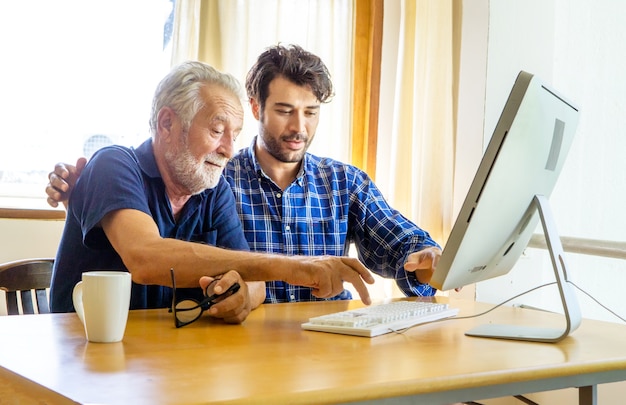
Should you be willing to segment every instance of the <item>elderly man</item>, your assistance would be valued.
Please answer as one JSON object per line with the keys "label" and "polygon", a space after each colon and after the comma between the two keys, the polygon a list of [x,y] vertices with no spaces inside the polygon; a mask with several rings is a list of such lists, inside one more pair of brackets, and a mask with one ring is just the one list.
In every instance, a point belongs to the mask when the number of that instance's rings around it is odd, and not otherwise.
{"label": "elderly man", "polygon": [[70,197],[66,223],[56,259],[51,288],[51,309],[56,312],[73,311],[71,292],[84,271],[99,269],[128,270],[132,276],[131,308],[151,308],[168,307],[171,303],[171,269],[174,269],[177,287],[184,287],[176,296],[201,298],[201,289],[216,277],[220,277],[214,289],[218,294],[236,282],[242,284],[239,291],[210,309],[209,314],[233,323],[242,322],[253,308],[263,302],[265,295],[263,283],[244,283],[250,281],[278,280],[309,287],[318,298],[331,297],[343,291],[343,281],[353,282],[364,302],[370,302],[365,282],[372,283],[372,276],[358,260],[342,257],[286,256],[247,252],[248,246],[238,218],[231,189],[220,174],[233,153],[234,140],[241,130],[243,118],[239,84],[234,78],[200,62],[187,62],[173,69],[159,84],[154,97],[150,122],[152,137],[136,149],[117,146],[107,147],[97,152],[86,166]]}

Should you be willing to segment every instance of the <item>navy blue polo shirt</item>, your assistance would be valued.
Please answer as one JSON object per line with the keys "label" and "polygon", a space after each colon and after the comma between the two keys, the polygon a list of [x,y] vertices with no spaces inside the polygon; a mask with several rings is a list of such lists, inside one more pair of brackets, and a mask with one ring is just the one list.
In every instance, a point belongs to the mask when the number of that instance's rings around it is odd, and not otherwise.
{"label": "navy blue polo shirt", "polygon": [[[111,270],[128,271],[120,257],[111,245],[99,224],[107,213],[121,209],[135,209],[150,215],[154,220],[162,237],[203,243],[238,250],[248,250],[248,246],[238,217],[232,192],[223,176],[216,187],[191,197],[184,206],[177,221],[174,219],[163,181],[157,167],[152,148],[152,141],[149,139],[136,149],[119,146],[112,146],[101,149],[91,158],[80,177],[71,195],[64,229],[55,262],[50,294],[52,312],[73,312],[72,289],[81,278],[82,272],[90,270]],[[171,288],[153,285],[140,285],[133,283],[131,295],[131,309],[162,308],[171,306]],[[198,288],[180,290],[181,295],[200,297],[203,292]],[[159,270],[172,268],[172,263],[158,263]]]}

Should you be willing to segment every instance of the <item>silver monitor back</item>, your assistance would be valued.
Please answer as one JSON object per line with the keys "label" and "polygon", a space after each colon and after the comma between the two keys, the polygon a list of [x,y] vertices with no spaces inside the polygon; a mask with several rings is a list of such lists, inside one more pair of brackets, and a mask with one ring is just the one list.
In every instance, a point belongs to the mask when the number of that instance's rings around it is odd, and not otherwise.
{"label": "silver monitor back", "polygon": [[508,273],[524,250],[537,226],[538,216],[535,209],[528,209],[535,195],[550,196],[569,150],[578,124],[579,112],[577,107],[529,73],[520,71],[462,206],[431,282],[434,287],[444,291],[472,284]]}

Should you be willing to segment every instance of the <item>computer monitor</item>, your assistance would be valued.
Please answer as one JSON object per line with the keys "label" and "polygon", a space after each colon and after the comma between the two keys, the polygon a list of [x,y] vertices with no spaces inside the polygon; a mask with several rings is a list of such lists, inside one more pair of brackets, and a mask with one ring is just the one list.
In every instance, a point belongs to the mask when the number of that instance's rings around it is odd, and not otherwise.
{"label": "computer monitor", "polygon": [[532,74],[522,71],[518,75],[451,232],[430,284],[443,291],[454,289],[506,274],[511,270],[526,247],[541,219],[564,308],[565,328],[531,328],[514,325],[483,325],[466,333],[466,335],[524,340],[554,342],[559,341],[580,325],[580,313],[575,294],[566,280],[565,263],[562,246],[553,220],[548,201],[571,145],[579,118],[579,109]]}

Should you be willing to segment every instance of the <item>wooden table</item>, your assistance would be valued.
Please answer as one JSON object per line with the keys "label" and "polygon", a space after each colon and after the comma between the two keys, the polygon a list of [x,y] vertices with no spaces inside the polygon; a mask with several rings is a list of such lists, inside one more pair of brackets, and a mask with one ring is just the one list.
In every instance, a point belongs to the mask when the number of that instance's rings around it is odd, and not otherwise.
{"label": "wooden table", "polygon": [[[519,308],[501,308],[478,318],[448,321],[417,327],[403,334],[390,334],[374,338],[353,337],[300,330],[300,324],[310,317],[360,306],[359,301],[341,302],[273,304],[260,307],[241,325],[224,325],[204,318],[192,325],[176,330],[171,314],[164,309],[131,311],[123,342],[106,344],[88,343],[76,314],[29,315],[0,317],[0,398],[51,403],[166,404],[228,403],[317,404],[359,401],[366,402],[389,398],[408,403],[442,404],[571,387],[583,387],[580,398],[586,403],[595,403],[595,384],[626,380],[626,325],[584,320],[580,328],[558,344],[525,342],[468,337],[463,333],[473,326],[488,322],[503,322],[544,326],[555,322],[555,314]],[[488,307],[470,301],[452,300],[449,305],[462,309],[460,315],[474,314]]]}

